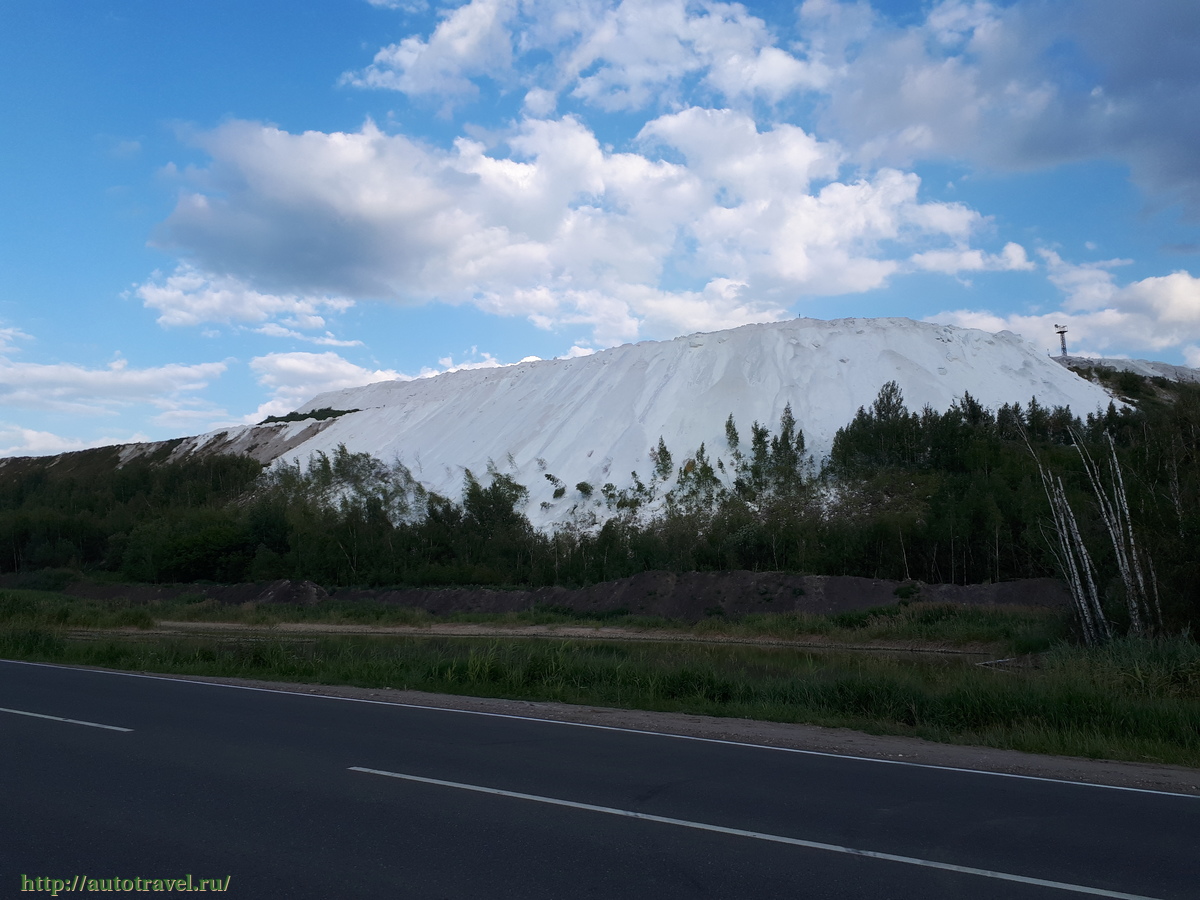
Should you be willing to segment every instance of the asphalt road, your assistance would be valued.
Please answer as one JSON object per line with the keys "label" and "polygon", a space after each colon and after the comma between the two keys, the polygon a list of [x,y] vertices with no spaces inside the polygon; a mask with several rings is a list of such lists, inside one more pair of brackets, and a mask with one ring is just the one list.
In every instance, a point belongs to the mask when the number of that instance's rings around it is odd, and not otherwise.
{"label": "asphalt road", "polygon": [[56,878],[77,887],[94,879],[230,878],[227,896],[261,898],[400,897],[899,898],[1200,897],[1200,798],[865,760],[518,718],[264,691],[59,667],[0,662],[0,896],[40,896],[20,889],[25,878]]}

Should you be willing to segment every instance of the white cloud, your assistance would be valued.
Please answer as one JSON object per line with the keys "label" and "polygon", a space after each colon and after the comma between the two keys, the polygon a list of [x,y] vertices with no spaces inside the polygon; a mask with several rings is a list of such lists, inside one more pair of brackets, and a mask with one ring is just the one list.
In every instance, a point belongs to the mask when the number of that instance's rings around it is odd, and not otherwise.
{"label": "white cloud", "polygon": [[524,101],[524,110],[531,116],[537,118],[549,117],[555,110],[557,105],[557,98],[554,92],[543,88],[532,88],[526,93]]}
{"label": "white cloud", "polygon": [[433,95],[451,97],[474,93],[480,76],[533,88],[525,99],[531,115],[548,115],[559,90],[605,110],[634,109],[660,105],[665,98],[678,98],[687,78],[701,78],[708,89],[727,99],[759,97],[773,103],[798,90],[825,86],[831,74],[821,62],[796,57],[780,47],[762,20],[749,14],[741,4],[679,0],[582,0],[569,4],[554,0],[472,0],[448,12],[427,39],[414,35],[381,49],[367,68],[344,78],[356,86],[397,90],[414,97]]}
{"label": "white cloud", "polygon": [[729,194],[729,200],[761,200],[776,194],[788,195],[806,193],[813,180],[828,180],[837,176],[842,157],[842,149],[835,144],[818,140],[797,126],[781,123],[762,133],[749,115],[731,110],[690,107],[680,112],[659,117],[646,124],[638,136],[647,144],[658,143],[678,150],[686,157],[690,173],[717,185]]}
{"label": "white cloud", "polygon": [[118,359],[104,368],[90,368],[68,363],[48,364],[19,362],[0,357],[0,405],[37,410],[50,410],[88,416],[111,415],[122,408],[140,404],[150,404],[165,408],[177,405],[182,397],[202,391],[227,370],[227,363],[172,364],[143,368],[131,368],[124,359]]}
{"label": "white cloud", "polygon": [[151,421],[159,432],[173,435],[205,433],[216,427],[226,427],[232,424],[239,424],[227,411],[199,398],[187,403],[180,403],[153,416]]}
{"label": "white cloud", "polygon": [[53,455],[95,447],[108,446],[119,443],[145,441],[150,440],[146,435],[139,433],[129,435],[104,437],[86,441],[81,439],[65,437],[51,432],[0,422],[0,457]]}
{"label": "white cloud", "polygon": [[582,29],[569,51],[560,57],[558,77],[573,88],[571,94],[603,109],[640,109],[676,94],[686,77],[700,74],[708,86],[727,99],[757,95],[776,102],[797,89],[817,87],[827,82],[828,73],[822,65],[799,59],[779,48],[762,20],[748,14],[741,4],[709,3],[688,4],[682,0],[627,0],[609,5]]}
{"label": "white cloud", "polygon": [[[220,321],[254,322],[276,334],[301,330],[287,323],[345,308],[349,296],[408,302],[472,303],[495,314],[526,316],[541,327],[588,323],[600,344],[777,318],[799,297],[867,290],[884,284],[912,252],[954,251],[972,268],[970,238],[985,220],[963,204],[920,201],[918,177],[888,168],[848,183],[837,181],[843,151],[790,124],[760,130],[749,114],[691,107],[647,122],[637,140],[641,152],[618,152],[601,146],[594,133],[575,117],[523,119],[493,144],[461,137],[450,150],[439,150],[366,124],[359,133],[290,133],[249,122],[230,122],[197,139],[213,158],[162,228],[162,242],[181,248],[194,262],[137,289],[168,325]],[[976,254],[985,269],[1020,263],[1008,248],[998,257]],[[669,270],[692,286],[667,288]]]}
{"label": "white cloud", "polygon": [[256,333],[271,337],[288,338],[324,346],[338,346],[343,347],[362,346],[363,342],[359,340],[345,340],[336,338],[332,333],[327,332],[323,335],[308,335],[285,327],[277,323],[269,323],[252,330]]}
{"label": "white cloud", "polygon": [[[458,371],[497,368],[512,364],[502,363],[491,354],[486,352],[480,354],[477,347],[472,347],[469,355],[479,357],[479,358],[455,364],[452,354],[438,359],[438,368],[423,367],[418,377],[426,378],[445,373]],[[537,357],[528,357],[519,361],[522,362],[530,361]]]}
{"label": "white cloud", "polygon": [[1153,317],[1164,328],[1179,328],[1200,337],[1200,279],[1181,269],[1166,276],[1149,277],[1129,285],[1117,292],[1117,302],[1132,311]]}
{"label": "white cloud", "polygon": [[[1021,3],[1001,10],[987,3],[947,0],[933,7],[923,21],[901,29],[870,10],[859,15],[857,41],[833,41],[829,61],[836,74],[828,86],[825,125],[845,139],[860,159],[903,165],[922,158],[962,155],[993,162],[1018,152],[1031,120],[1040,120],[1057,96],[1055,87],[1043,75],[1037,57],[1047,46],[1047,36],[1028,23]],[[809,3],[802,9],[802,18],[810,30],[809,41],[820,44],[823,31],[838,31],[838,21],[830,17],[844,8],[840,3]]]}
{"label": "white cloud", "polygon": [[0,354],[6,354],[14,352],[20,349],[16,346],[16,342],[20,340],[31,340],[31,336],[18,328],[14,327],[0,327]]}
{"label": "white cloud", "polygon": [[1116,259],[1079,264],[1067,263],[1053,250],[1043,249],[1038,251],[1046,263],[1050,281],[1066,295],[1064,307],[1070,311],[1082,311],[1099,309],[1113,302],[1117,292],[1113,274],[1109,270],[1115,267],[1131,264],[1131,260]]}
{"label": "white cloud", "polygon": [[824,61],[833,75],[823,89],[823,129],[840,138],[860,161],[906,166],[919,159],[957,158],[989,167],[1020,170],[1083,159],[1114,159],[1128,164],[1141,186],[1167,202],[1181,201],[1193,216],[1200,216],[1200,173],[1195,165],[1195,147],[1200,128],[1200,67],[1195,66],[1195,41],[1200,32],[1200,5],[1159,0],[1133,4],[1120,0],[1071,0],[1057,4],[944,1],[930,7],[924,19],[901,28],[861,3],[810,0],[803,5],[804,53]]}
{"label": "white cloud", "polygon": [[334,353],[289,352],[269,354],[252,359],[250,366],[259,384],[272,392],[272,399],[260,406],[246,421],[255,422],[268,415],[285,414],[320,393],[382,381],[407,378],[394,370],[371,370],[357,365]]}
{"label": "white cloud", "polygon": [[0,424],[0,444],[7,444],[0,451],[0,456],[31,456],[48,455],[84,449],[91,445],[79,439],[65,438],[54,433],[5,424]]}
{"label": "white cloud", "polygon": [[325,320],[316,314],[318,310],[340,312],[353,306],[353,301],[339,297],[263,293],[253,289],[234,276],[205,273],[187,264],[181,264],[165,279],[158,272],[148,281],[136,287],[135,292],[145,307],[159,311],[158,323],[164,326],[193,326],[205,323],[256,323],[282,316],[295,327],[318,328],[324,326]]}
{"label": "white cloud", "polygon": [[926,7],[923,18],[900,25],[864,1],[806,0],[799,11],[797,40],[789,44],[739,4],[678,0],[472,0],[450,11],[427,39],[414,35],[381,50],[370,67],[346,79],[362,86],[391,88],[416,96],[453,97],[475,91],[475,81],[484,76],[527,92],[529,114],[548,116],[559,93],[604,110],[671,109],[684,105],[700,86],[722,104],[738,105],[753,97],[773,104],[798,95],[818,100],[823,132],[840,139],[854,159],[869,165],[911,166],[916,160],[954,158],[989,167],[1020,170],[1082,159],[1114,159],[1130,165],[1137,182],[1162,202],[1182,202],[1191,216],[1200,217],[1200,177],[1193,154],[1200,131],[1200,68],[1195,65],[1195,44],[1200,31],[1200,4],[1166,0],[1066,0],[1060,3],[942,0]]}
{"label": "white cloud", "polygon": [[997,254],[989,254],[977,249],[949,249],[929,251],[912,255],[911,262],[917,269],[948,274],[957,274],[961,272],[998,271],[1026,271],[1034,269],[1035,265],[1028,257],[1025,250],[1021,245],[1010,242]]}
{"label": "white cloud", "polygon": [[398,90],[410,95],[475,93],[473,78],[481,76],[504,77],[510,69],[512,52],[511,39],[507,24],[516,12],[517,0],[473,0],[447,14],[427,41],[413,35],[380,50],[370,65],[360,73],[346,75],[345,80],[357,86]]}
{"label": "white cloud", "polygon": [[1119,286],[1111,269],[1128,261],[1112,260],[1099,263],[1077,264],[1066,262],[1056,252],[1044,250],[1039,252],[1046,261],[1049,279],[1065,293],[1061,309],[1043,314],[999,314],[982,310],[954,310],[934,316],[932,320],[995,331],[1007,329],[1047,343],[1048,347],[1056,343],[1055,326],[1067,326],[1070,352],[1079,355],[1094,355],[1157,352],[1174,349],[1193,360],[1195,347],[1183,346],[1200,342],[1200,279],[1183,270],[1164,276],[1150,277]]}

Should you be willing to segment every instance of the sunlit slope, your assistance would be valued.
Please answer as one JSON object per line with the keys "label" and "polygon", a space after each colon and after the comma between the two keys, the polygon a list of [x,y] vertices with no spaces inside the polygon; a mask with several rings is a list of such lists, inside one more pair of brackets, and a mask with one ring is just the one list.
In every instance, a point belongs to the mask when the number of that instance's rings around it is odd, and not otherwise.
{"label": "sunlit slope", "polygon": [[[312,451],[330,452],[339,444],[389,460],[400,459],[428,488],[457,497],[466,468],[484,478],[490,464],[531,488],[528,511],[536,522],[562,518],[579,499],[576,483],[628,485],[635,470],[645,481],[653,465],[649,453],[662,436],[678,465],[703,442],[713,460],[728,456],[724,425],[731,412],[745,441],[754,420],[774,426],[788,403],[815,454],[827,452],[835,432],[890,379],[899,382],[911,410],[928,404],[941,411],[967,391],[988,407],[1035,398],[1045,406],[1068,405],[1081,416],[1109,403],[1108,393],[1052,361],[1043,350],[1009,332],[993,333],[897,319],[794,320],[623,346],[582,358],[531,362],[509,367],[455,372],[418,380],[380,383],[318,395],[300,410],[357,409],[287,452],[285,458],[305,460]],[[555,502],[550,473],[568,487],[564,496]]]}

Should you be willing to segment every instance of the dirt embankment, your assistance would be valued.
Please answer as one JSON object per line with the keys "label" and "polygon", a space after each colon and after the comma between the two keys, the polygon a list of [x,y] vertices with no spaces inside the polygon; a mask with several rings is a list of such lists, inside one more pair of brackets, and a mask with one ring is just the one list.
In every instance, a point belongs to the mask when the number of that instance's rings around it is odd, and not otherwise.
{"label": "dirt embankment", "polygon": [[331,593],[308,581],[284,581],[265,584],[213,585],[109,585],[80,582],[65,587],[66,594],[96,599],[126,598],[138,604],[183,597],[210,598],[222,603],[281,603],[318,604],[332,597],[339,600],[369,600],[425,610],[437,615],[459,612],[514,612],[539,607],[557,607],[581,613],[610,613],[617,611],[695,621],[711,616],[737,616],[755,612],[798,612],[825,614],[853,611],[897,603],[905,593],[909,599],[975,605],[1067,606],[1071,602],[1063,585],[1055,579],[1033,579],[982,585],[933,585],[843,576],[807,576],[773,572],[728,571],[682,573],[650,572],[582,588],[545,587],[532,590],[501,590],[486,588],[339,589]]}

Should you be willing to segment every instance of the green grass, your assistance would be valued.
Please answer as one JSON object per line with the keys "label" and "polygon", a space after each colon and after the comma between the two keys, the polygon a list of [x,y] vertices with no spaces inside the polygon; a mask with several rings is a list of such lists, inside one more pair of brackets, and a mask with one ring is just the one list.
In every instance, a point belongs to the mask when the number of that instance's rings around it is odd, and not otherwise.
{"label": "green grass", "polygon": [[312,606],[249,603],[227,606],[198,594],[149,605],[133,605],[128,600],[88,601],[43,590],[0,590],[0,623],[96,628],[126,626],[151,627],[155,621],[217,622],[267,626],[286,622],[421,627],[444,621],[508,627],[535,625],[626,628],[635,630],[677,632],[706,637],[726,636],[744,639],[798,640],[816,636],[842,645],[872,642],[918,642],[954,647],[982,644],[992,646],[998,655],[1019,655],[1044,651],[1069,636],[1069,619],[1064,611],[1028,608],[973,607],[914,602],[828,616],[793,613],[757,613],[736,617],[709,617],[695,623],[661,617],[631,614],[623,609],[599,612],[577,612],[560,606],[537,606],[525,611],[505,613],[453,613],[439,618],[424,610],[373,601],[349,601],[334,597]]}
{"label": "green grass", "polygon": [[123,600],[109,601],[84,600],[42,590],[0,590],[0,626],[35,628],[109,628],[132,627],[147,629],[154,626],[156,619],[149,607],[136,605]]}
{"label": "green grass", "polygon": [[255,637],[251,639],[174,638],[145,634],[131,640],[99,633],[87,639],[70,636],[59,627],[12,622],[0,627],[0,657],[101,666],[118,669],[409,689],[807,723],[1029,751],[1200,766],[1200,647],[1185,638],[1161,642],[1119,642],[1095,652],[1060,645],[1046,654],[1041,668],[1009,672],[982,668],[958,658],[921,658],[787,648],[675,643],[403,637]]}
{"label": "green grass", "polygon": [[[46,590],[0,590],[0,657],[102,666],[121,669],[400,688],[811,723],[1037,752],[1200,765],[1200,645],[1183,638],[1167,641],[1118,641],[1096,651],[1067,644],[1069,622],[1062,612],[1013,608],[964,607],[917,602],[837,615],[769,614],[708,618],[697,623],[611,612],[590,615],[552,606],[505,614],[457,614],[439,618],[419,609],[333,598],[315,606],[253,604],[225,606],[197,595],[163,603],[136,605],[127,600],[87,601]],[[268,625],[282,622],[422,626],[445,621],[511,626],[532,625],[616,626],[659,634],[663,643],[505,638],[276,636],[170,638],[146,630],[162,619]],[[1037,667],[999,672],[955,658],[671,641],[673,634],[798,641],[815,635],[837,644],[987,645],[1003,655],[1037,654]],[[105,634],[104,628],[143,628],[137,636]]]}
{"label": "green grass", "polygon": [[696,624],[695,631],[711,630],[738,636],[759,636],[785,639],[817,634],[839,643],[908,641],[959,646],[974,644],[995,645],[1014,655],[1044,651],[1065,639],[1069,632],[1069,618],[1063,611],[1017,607],[973,607],[931,603],[910,603],[825,616],[805,614],[753,614],[725,623],[709,620]]}

